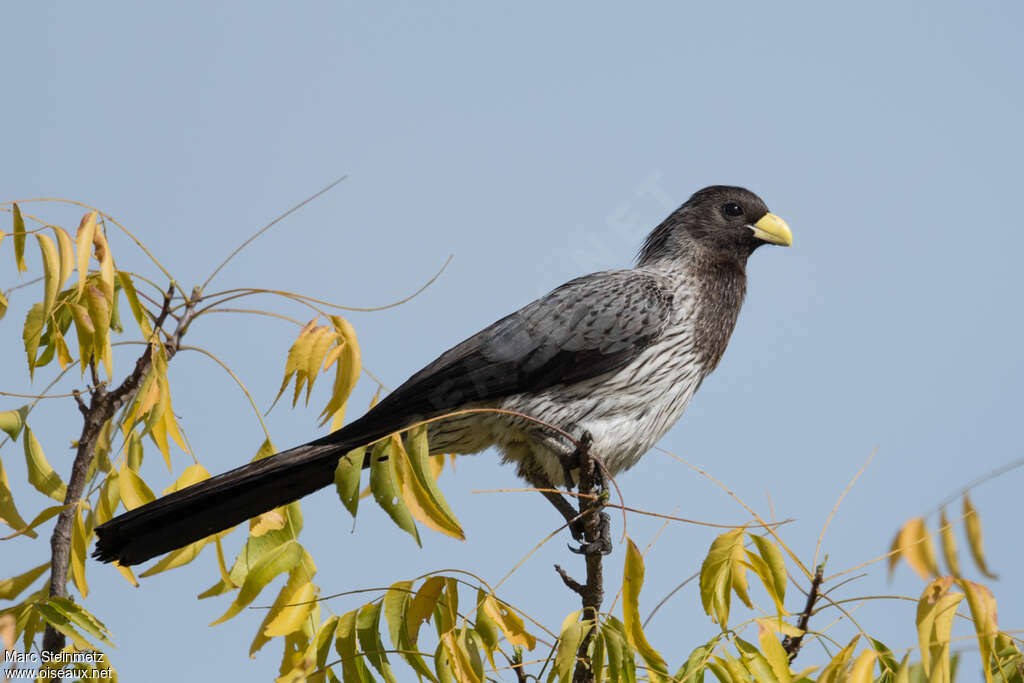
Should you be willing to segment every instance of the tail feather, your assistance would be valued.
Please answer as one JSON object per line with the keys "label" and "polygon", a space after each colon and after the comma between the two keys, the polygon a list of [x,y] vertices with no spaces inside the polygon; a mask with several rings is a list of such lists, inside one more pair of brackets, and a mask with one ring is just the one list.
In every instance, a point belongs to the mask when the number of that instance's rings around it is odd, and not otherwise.
{"label": "tail feather", "polygon": [[134,565],[224,530],[281,505],[289,503],[332,483],[338,458],[352,448],[343,443],[321,443],[313,442],[242,466],[198,483],[123,514],[96,528],[98,539],[93,557],[105,562],[117,561],[123,565]]}

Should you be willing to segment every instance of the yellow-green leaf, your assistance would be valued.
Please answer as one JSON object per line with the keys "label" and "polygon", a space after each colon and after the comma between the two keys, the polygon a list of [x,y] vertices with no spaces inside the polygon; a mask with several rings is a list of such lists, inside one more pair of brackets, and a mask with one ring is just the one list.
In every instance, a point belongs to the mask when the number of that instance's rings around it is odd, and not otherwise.
{"label": "yellow-green leaf", "polygon": [[460,540],[465,540],[464,533],[456,520],[445,513],[442,507],[438,505],[432,492],[440,496],[434,480],[426,474],[427,462],[420,462],[415,467],[405,448],[401,438],[398,434],[393,434],[389,437],[391,441],[390,457],[394,462],[394,469],[399,490],[406,505],[413,516],[430,528]]}
{"label": "yellow-green leaf", "polygon": [[[32,538],[38,537],[34,529],[60,513],[66,507],[63,505],[56,505],[45,508],[36,515],[28,525],[17,530],[16,532],[0,538],[0,541],[4,541],[9,540],[21,535],[26,535]],[[0,491],[0,496],[2,496],[2,491]]]}
{"label": "yellow-green leaf", "polygon": [[338,654],[341,658],[342,672],[343,681],[355,683],[372,681],[370,675],[363,658],[359,655],[356,643],[356,618],[357,610],[353,610],[339,617],[335,634],[335,647]]}
{"label": "yellow-green leaf", "polygon": [[577,653],[584,636],[594,624],[593,620],[578,621],[581,611],[577,611],[570,614],[564,619],[558,641],[554,664],[553,673],[558,679],[560,683],[570,683],[577,660]]}
{"label": "yellow-green leaf", "polygon": [[986,681],[991,682],[990,659],[995,653],[996,638],[998,631],[996,601],[991,591],[984,585],[961,579],[956,582],[964,591],[967,599],[978,640],[979,650],[982,661],[982,668],[985,673]]}
{"label": "yellow-green leaf", "polygon": [[100,289],[90,284],[85,287],[85,304],[94,327],[92,345],[98,360],[102,361],[107,375],[108,381],[112,381],[112,354],[109,337],[109,331],[111,310],[109,302]]}
{"label": "yellow-green leaf", "polygon": [[219,624],[237,615],[244,608],[250,604],[266,586],[279,574],[289,572],[296,567],[303,558],[304,549],[294,540],[289,540],[265,554],[248,572],[235,600],[224,615],[215,621],[211,625]]}
{"label": "yellow-green leaf", "polygon": [[97,500],[95,512],[96,518],[95,522],[97,526],[110,520],[114,515],[120,503],[120,495],[119,476],[116,471],[108,474],[100,490],[99,496]]}
{"label": "yellow-green leaf", "polygon": [[480,683],[481,679],[473,669],[469,654],[465,649],[454,631],[449,631],[441,635],[441,642],[447,655],[447,660],[453,675],[458,683]]}
{"label": "yellow-green leaf", "polygon": [[898,533],[893,545],[893,550],[898,550],[898,553],[890,557],[889,566],[890,577],[898,557],[902,556],[916,573],[925,581],[938,574],[938,570],[934,547],[923,518],[918,517],[907,522]]}
{"label": "yellow-green leaf", "polygon": [[980,518],[968,495],[965,492],[963,500],[963,511],[966,531],[971,554],[979,570],[988,578],[997,579],[998,577],[988,569],[984,553],[982,528]]}
{"label": "yellow-green leaf", "polygon": [[89,361],[93,356],[93,344],[95,329],[86,307],[77,303],[69,302],[68,306],[75,324],[75,329],[79,347],[79,362],[83,378],[84,373]]}
{"label": "yellow-green leaf", "polygon": [[62,370],[66,369],[73,361],[71,354],[63,335],[58,327],[54,325],[50,327],[53,338],[53,343],[58,361]]}
{"label": "yellow-green leaf", "polygon": [[444,577],[434,576],[426,579],[411,601],[406,616],[406,626],[410,642],[415,648],[417,644],[419,631],[423,623],[431,617],[445,587]]}
{"label": "yellow-green leaf", "polygon": [[818,679],[818,683],[836,683],[845,682],[848,665],[855,647],[860,635],[858,634],[851,640],[849,644],[842,649],[832,659],[826,666]]}
{"label": "yellow-green leaf", "polygon": [[73,272],[75,260],[75,248],[72,240],[69,234],[63,229],[53,225],[53,230],[57,240],[59,255],[59,282],[58,289],[62,289]]}
{"label": "yellow-green leaf", "polygon": [[127,299],[134,318],[136,321],[145,339],[149,340],[153,332],[152,326],[146,311],[142,305],[131,277],[125,271],[118,271],[117,275]]}
{"label": "yellow-green leaf", "polygon": [[964,593],[950,593],[949,589],[953,581],[950,576],[933,580],[925,589],[918,603],[916,620],[923,667],[930,680],[939,683],[950,683],[949,661],[950,637],[953,620],[958,605],[964,597]]}
{"label": "yellow-green leaf", "polygon": [[70,560],[72,579],[83,599],[87,597],[89,591],[86,579],[85,565],[87,557],[87,551],[88,543],[91,537],[91,529],[87,530],[81,514],[81,504],[75,505],[75,511],[72,522],[72,536]]}
{"label": "yellow-green leaf", "polygon": [[749,606],[750,602],[746,594],[745,559],[743,544],[745,528],[738,528],[722,534],[714,540],[701,568],[699,586],[703,606],[706,613],[714,618],[723,630],[727,628],[727,624],[730,608],[732,590],[736,590],[738,596]]}
{"label": "yellow-green leaf", "polygon": [[24,260],[24,256],[26,236],[25,226],[23,218],[17,203],[14,203],[12,208],[13,218],[13,234],[14,250],[17,272],[24,272],[28,270]]}
{"label": "yellow-green leaf", "polygon": [[341,316],[330,316],[341,351],[337,353],[331,352],[325,360],[325,370],[333,363],[332,356],[338,360],[330,399],[321,414],[321,425],[331,419],[331,430],[337,430],[343,423],[347,401],[359,377],[361,370],[361,354],[354,328]]}
{"label": "yellow-green leaf", "polygon": [[34,370],[36,366],[37,354],[41,336],[46,323],[45,305],[41,302],[33,305],[27,314],[25,324],[23,328],[22,335],[27,356],[30,373],[30,378],[34,376]]}
{"label": "yellow-green leaf", "polygon": [[871,649],[865,649],[857,658],[854,662],[848,679],[848,683],[870,683],[873,679],[873,674],[874,666],[877,656],[876,652]]}
{"label": "yellow-green leaf", "polygon": [[50,567],[50,563],[46,562],[19,575],[0,581],[0,600],[5,600],[12,601],[33,583]]}
{"label": "yellow-green leaf", "polygon": [[788,656],[774,631],[766,628],[759,622],[758,637],[762,653],[769,664],[776,680],[780,683],[790,683],[792,679]]}
{"label": "yellow-green leaf", "polygon": [[174,492],[179,491],[209,478],[211,474],[200,464],[196,463],[187,467],[173,484],[162,491],[162,495],[167,495]]}
{"label": "yellow-green leaf", "polygon": [[508,605],[489,594],[484,601],[484,609],[486,613],[502,632],[509,643],[514,646],[520,646],[530,651],[536,647],[536,638],[526,630],[523,619]]}
{"label": "yellow-green leaf", "polygon": [[8,300],[2,291],[0,291],[0,320],[2,320],[6,313],[9,305]]}
{"label": "yellow-green leaf", "polygon": [[383,613],[388,626],[390,638],[395,650],[399,652],[405,661],[421,676],[436,683],[436,678],[419,653],[414,643],[410,638],[408,623],[408,616],[413,598],[412,587],[413,581],[400,581],[391,585],[383,598]]}
{"label": "yellow-green leaf", "polygon": [[638,603],[640,592],[644,581],[645,569],[642,555],[633,541],[628,539],[623,578],[623,620],[627,641],[641,656],[647,663],[650,669],[651,680],[663,680],[656,673],[667,677],[667,666],[661,655],[651,646],[643,632]]}
{"label": "yellow-green leaf", "polygon": [[940,535],[943,553],[946,564],[951,574],[956,577],[960,577],[960,570],[958,560],[955,537],[952,527],[947,518],[944,505],[940,511]]}
{"label": "yellow-green leaf", "polygon": [[[298,631],[309,617],[316,605],[315,598],[317,590],[316,585],[310,581],[312,574],[307,571],[296,570],[292,572],[288,582],[282,590],[261,630],[264,635],[269,637],[282,636]],[[313,564],[310,557],[308,563]]]}
{"label": "yellow-green leaf", "polygon": [[185,565],[191,562],[199,555],[201,551],[212,538],[208,537],[177,549],[164,556],[159,562],[140,574],[141,577],[144,578],[172,569]]}
{"label": "yellow-green leaf", "polygon": [[64,503],[67,491],[66,486],[45,457],[42,447],[30,428],[26,427],[23,442],[28,472],[28,478],[30,482],[37,490],[59,502]]}
{"label": "yellow-green leaf", "polygon": [[155,497],[151,489],[136,472],[123,463],[119,471],[119,492],[121,500],[127,510],[131,510],[153,501]]}
{"label": "yellow-green leaf", "polygon": [[89,260],[96,231],[96,220],[97,214],[94,210],[83,217],[76,233],[76,260],[79,274],[77,296],[80,301],[82,297],[88,272]]}
{"label": "yellow-green leaf", "polygon": [[746,670],[750,672],[757,683],[778,683],[778,680],[771,665],[766,658],[755,646],[741,638],[737,637],[735,641],[738,650],[741,656],[741,661]]}
{"label": "yellow-green leaf", "polygon": [[42,233],[37,233],[36,236],[40,249],[43,268],[44,284],[43,315],[44,319],[48,319],[53,310],[60,284],[60,262],[55,244],[50,237]]}
{"label": "yellow-green leaf", "polygon": [[12,440],[16,440],[25,423],[25,419],[29,411],[29,407],[27,405],[15,410],[0,412],[0,429],[8,434]]}

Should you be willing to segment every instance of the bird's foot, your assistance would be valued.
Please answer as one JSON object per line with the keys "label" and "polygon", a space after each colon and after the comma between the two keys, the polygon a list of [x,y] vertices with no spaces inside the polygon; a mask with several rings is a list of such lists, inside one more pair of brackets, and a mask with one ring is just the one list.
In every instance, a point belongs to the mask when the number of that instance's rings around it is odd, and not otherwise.
{"label": "bird's foot", "polygon": [[[602,556],[611,554],[613,548],[610,531],[610,516],[602,511],[599,515],[598,530],[597,538],[591,541],[581,543],[579,547],[568,546],[570,551],[577,554],[587,555],[599,552]],[[579,539],[574,532],[574,538]]]}

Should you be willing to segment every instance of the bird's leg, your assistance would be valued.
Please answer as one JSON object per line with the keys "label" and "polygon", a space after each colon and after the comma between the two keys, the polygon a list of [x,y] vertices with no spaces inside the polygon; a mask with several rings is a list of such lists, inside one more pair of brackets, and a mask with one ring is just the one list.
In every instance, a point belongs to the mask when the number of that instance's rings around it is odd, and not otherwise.
{"label": "bird's leg", "polygon": [[554,491],[554,487],[543,472],[534,471],[525,474],[530,484],[539,490],[544,496],[566,520],[573,538],[578,541],[582,541],[584,537],[583,521],[578,511],[560,494]]}
{"label": "bird's leg", "polygon": [[584,521],[584,542],[577,548],[570,547],[571,551],[580,554],[610,554],[612,550],[609,516],[602,510],[606,496],[603,469],[595,456],[588,452],[593,439],[588,432],[584,432],[572,457],[578,461],[579,471],[579,513]]}

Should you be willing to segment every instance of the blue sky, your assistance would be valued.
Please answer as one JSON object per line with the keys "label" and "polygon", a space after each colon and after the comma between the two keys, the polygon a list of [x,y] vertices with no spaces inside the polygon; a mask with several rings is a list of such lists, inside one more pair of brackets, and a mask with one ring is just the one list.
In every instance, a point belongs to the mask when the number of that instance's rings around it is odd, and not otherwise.
{"label": "blue sky", "polygon": [[[628,266],[645,233],[694,191],[713,182],[746,185],[789,223],[796,239],[793,249],[762,249],[751,259],[749,293],[729,350],[661,446],[710,471],[758,509],[797,519],[783,535],[809,563],[822,522],[847,483],[875,447],[877,455],[834,519],[823,546],[835,571],[883,554],[900,522],[926,512],[975,477],[1021,456],[1019,418],[1024,373],[1019,288],[1023,12],[1019,3],[654,3],[627,9],[606,4],[509,5],[460,3],[351,3],[16,4],[5,12],[2,200],[56,195],[98,205],[133,230],[184,284],[200,283],[230,251],[263,223],[344,173],[341,186],[263,236],[218,276],[217,285],[285,288],[353,306],[385,305],[417,289],[453,253],[454,261],[435,284],[406,306],[352,316],[368,368],[392,387],[459,340],[570,278],[593,270]],[[463,459],[441,485],[468,532],[465,544],[427,532],[420,551],[375,508],[365,506],[355,527],[330,491],[307,501],[304,542],[316,558],[325,593],[387,583],[444,567],[463,567],[496,581],[556,525],[557,516],[538,495],[471,493],[521,484],[489,453]],[[245,654],[261,615],[251,614],[209,629],[226,604],[192,599],[217,578],[212,557],[130,588],[113,570],[91,566],[89,604],[113,630],[122,680],[211,679],[215,676],[272,678],[279,657],[274,644],[252,661]],[[171,364],[175,407],[202,463],[219,472],[251,458],[262,438],[251,412],[229,378],[199,354],[184,354]],[[211,315],[192,330],[190,340],[226,358],[266,408],[277,388],[294,328],[268,319]],[[618,481],[628,504],[708,521],[742,523],[745,513],[716,487],[663,454],[653,452]],[[1024,628],[1016,494],[1022,473],[987,483],[972,494],[985,525],[1002,628]],[[555,561],[582,572],[560,541],[548,544],[505,584],[504,597],[555,627],[576,604],[550,567]],[[715,532],[676,523],[665,530],[649,554],[644,612],[698,567]],[[714,633],[692,585],[675,596],[652,622],[649,636],[674,664]],[[68,401],[48,403],[29,419],[55,466],[67,472],[74,406]],[[913,605],[878,601],[862,607],[856,618],[895,648],[914,644]],[[19,326],[35,292],[20,291],[2,324],[3,390],[27,388]],[[281,448],[316,436],[315,412],[281,407],[269,416],[273,438]],[[877,565],[839,594],[921,593],[922,584],[904,566],[890,585]],[[7,576],[42,561],[38,543],[5,546],[0,575]],[[144,268],[144,259],[122,240],[113,244],[121,268]],[[645,545],[660,523],[633,516],[628,533]],[[19,445],[2,452],[12,482],[24,481]],[[24,484],[15,493],[26,516],[47,504]],[[19,283],[5,244],[0,288]],[[364,379],[350,404],[359,415],[375,386]],[[47,214],[72,229],[80,214],[53,207]],[[806,648],[798,663],[821,663],[822,649]],[[608,560],[608,575],[620,575],[622,546]],[[151,456],[148,477],[167,477]],[[840,623],[835,637],[848,641],[851,628]],[[335,599],[336,613],[359,605]]]}

